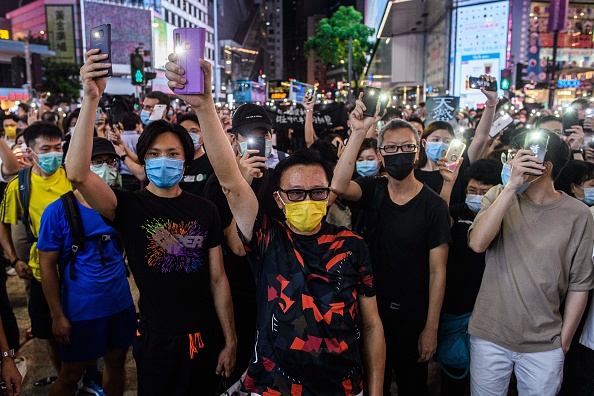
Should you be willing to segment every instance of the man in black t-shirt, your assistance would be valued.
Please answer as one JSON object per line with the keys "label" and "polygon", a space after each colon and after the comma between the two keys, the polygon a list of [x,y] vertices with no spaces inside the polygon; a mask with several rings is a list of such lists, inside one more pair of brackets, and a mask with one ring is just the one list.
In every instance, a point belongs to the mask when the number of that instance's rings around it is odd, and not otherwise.
{"label": "man in black t-shirt", "polygon": [[404,120],[392,120],[379,132],[378,143],[382,162],[388,174],[386,182],[374,177],[364,177],[351,181],[358,150],[375,117],[363,117],[364,106],[361,95],[350,117],[352,131],[349,142],[338,163],[332,185],[332,190],[341,197],[352,201],[360,201],[363,211],[361,215],[372,218],[370,206],[378,199],[375,194],[383,194],[375,222],[371,227],[375,229],[370,247],[378,297],[378,309],[383,322],[386,341],[386,364],[384,386],[384,394],[389,396],[393,370],[394,368],[399,396],[421,396],[427,393],[427,363],[436,350],[439,319],[445,286],[447,254],[450,237],[448,208],[445,201],[415,178],[413,168],[418,156],[419,136],[415,128]]}
{"label": "man in black t-shirt", "polygon": [[[211,63],[200,59],[200,66],[205,72],[203,95],[179,95],[195,108],[203,126],[204,140],[212,157],[217,158],[213,165],[245,244],[256,279],[258,310],[256,344],[244,385],[244,390],[258,395],[285,394],[308,396],[355,396],[363,393],[363,361],[365,365],[366,385],[370,396],[381,396],[385,347],[376,302],[368,251],[362,239],[346,229],[337,227],[322,221],[328,202],[331,167],[312,152],[304,150],[279,163],[274,176],[279,187],[275,194],[276,205],[284,210],[287,221],[282,223],[262,213],[256,195],[241,173],[227,139],[220,126],[211,96]],[[172,54],[166,66],[170,88],[183,88],[184,70],[174,63],[176,56]],[[258,113],[244,113],[245,119],[257,119]],[[361,351],[358,342],[360,337],[362,342]]]}
{"label": "man in black t-shirt", "polygon": [[204,197],[204,189],[210,176],[214,174],[212,166],[202,144],[202,136],[199,121],[195,114],[184,114],[178,117],[177,123],[186,129],[192,139],[195,151],[193,158],[185,169],[184,176],[179,186],[186,191],[199,196]]}
{"label": "man in black t-shirt", "polygon": [[102,215],[105,220],[117,230],[128,256],[128,261],[140,293],[139,305],[141,316],[133,351],[138,374],[138,394],[142,396],[178,395],[183,396],[216,394],[221,374],[229,377],[234,368],[236,345],[230,290],[223,266],[221,245],[222,235],[218,213],[215,206],[207,200],[184,191],[179,186],[187,159],[193,158],[195,150],[190,136],[183,127],[160,120],[151,122],[139,139],[137,147],[139,162],[145,169],[149,183],[145,190],[129,192],[109,188],[101,178],[90,171],[92,135],[95,111],[106,84],[103,71],[106,65],[98,61],[106,58],[93,48],[85,54],[86,63],[81,69],[84,92],[83,104],[71,144],[71,152],[78,154],[67,159],[68,176],[90,206]]}

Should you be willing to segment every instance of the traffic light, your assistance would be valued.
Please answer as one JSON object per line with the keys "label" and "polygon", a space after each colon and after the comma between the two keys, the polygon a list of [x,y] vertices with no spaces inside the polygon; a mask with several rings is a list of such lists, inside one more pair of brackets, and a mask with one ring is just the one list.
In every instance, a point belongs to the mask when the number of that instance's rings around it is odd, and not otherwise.
{"label": "traffic light", "polygon": [[500,86],[501,90],[509,90],[511,86],[511,76],[512,74],[511,69],[503,69],[505,70],[501,70],[501,79]]}
{"label": "traffic light", "polygon": [[528,65],[526,63],[520,62],[516,64],[516,90],[519,90],[523,88],[526,82],[527,70]]}
{"label": "traffic light", "polygon": [[131,81],[132,85],[145,85],[146,79],[144,68],[144,60],[142,55],[135,53],[130,54],[131,77]]}

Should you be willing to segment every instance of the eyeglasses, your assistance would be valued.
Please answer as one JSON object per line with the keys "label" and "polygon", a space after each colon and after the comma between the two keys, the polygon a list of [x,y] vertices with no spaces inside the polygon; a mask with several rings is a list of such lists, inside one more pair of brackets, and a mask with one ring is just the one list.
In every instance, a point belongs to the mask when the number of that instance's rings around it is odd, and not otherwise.
{"label": "eyeglasses", "polygon": [[406,144],[404,145],[387,145],[380,147],[379,148],[387,153],[397,153],[399,149],[400,150],[404,153],[416,152],[418,147],[416,144]]}
{"label": "eyeglasses", "polygon": [[279,191],[283,192],[288,196],[289,201],[301,201],[305,200],[306,196],[309,195],[312,200],[317,201],[322,201],[328,198],[330,190],[330,188],[317,188],[309,190],[297,189],[285,190],[279,188]]}
{"label": "eyeglasses", "polygon": [[116,158],[112,158],[107,160],[99,159],[91,160],[91,164],[94,166],[99,167],[101,166],[105,163],[112,167],[116,167],[118,163],[118,159]]}

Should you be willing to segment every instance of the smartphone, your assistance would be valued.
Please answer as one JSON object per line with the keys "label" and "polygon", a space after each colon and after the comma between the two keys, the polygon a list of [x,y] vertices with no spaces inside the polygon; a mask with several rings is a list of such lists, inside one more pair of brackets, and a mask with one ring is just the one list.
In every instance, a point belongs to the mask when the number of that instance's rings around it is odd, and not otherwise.
{"label": "smartphone", "polygon": [[266,139],[263,137],[250,137],[248,140],[247,145],[247,149],[250,150],[258,150],[258,153],[254,153],[250,155],[250,157],[257,156],[262,157],[266,157],[265,153],[266,151]]}
{"label": "smartphone", "polygon": [[156,105],[155,105],[149,119],[151,121],[161,120],[164,112],[166,111],[167,106],[163,104],[158,104]]}
{"label": "smartphone", "polygon": [[570,107],[565,108],[562,116],[563,132],[564,135],[567,136],[571,135],[573,132],[568,130],[574,126],[579,125],[579,116],[578,112],[575,108],[570,106]]}
{"label": "smartphone", "polygon": [[199,63],[199,59],[204,59],[205,39],[205,28],[179,28],[173,30],[174,40],[174,51],[178,58],[177,62],[185,71],[185,77],[187,81],[183,89],[174,88],[174,92],[180,94],[204,94],[204,75]]}
{"label": "smartphone", "polygon": [[389,98],[387,94],[383,93],[380,88],[373,87],[369,86],[365,86],[364,91],[363,102],[366,108],[363,115],[374,117],[378,101],[380,104],[379,114],[382,115],[386,109]]}
{"label": "smartphone", "polygon": [[472,89],[479,89],[484,87],[486,91],[497,91],[497,83],[496,81],[490,82],[482,78],[478,77],[469,77],[469,87]]}
{"label": "smartphone", "polygon": [[489,133],[489,137],[493,138],[497,137],[502,130],[513,122],[513,118],[508,114],[506,113],[495,119]]}
{"label": "smartphone", "polygon": [[[100,63],[111,63],[111,24],[105,24],[92,28],[90,32],[90,49],[99,49],[101,54],[108,54],[108,58],[107,58],[98,62]],[[109,77],[113,75],[112,68],[110,67],[105,77]]]}
{"label": "smartphone", "polygon": [[[526,137],[523,148],[532,151],[537,158],[543,163],[547,150],[549,138],[548,134],[539,131],[529,132]],[[526,173],[529,175],[538,175],[533,173]]]}
{"label": "smartphone", "polygon": [[305,103],[312,103],[314,96],[314,89],[308,89],[305,95]]}
{"label": "smartphone", "polygon": [[452,140],[448,149],[445,156],[446,160],[446,164],[449,171],[454,172],[458,164],[458,161],[462,156],[466,148],[466,144],[461,141],[457,139]]}

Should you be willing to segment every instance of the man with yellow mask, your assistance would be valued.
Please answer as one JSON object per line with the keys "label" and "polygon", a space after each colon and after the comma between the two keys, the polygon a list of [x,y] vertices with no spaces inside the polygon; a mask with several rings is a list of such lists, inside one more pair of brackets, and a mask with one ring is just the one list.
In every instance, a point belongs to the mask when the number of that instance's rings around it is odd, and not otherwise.
{"label": "man with yellow mask", "polygon": [[[378,396],[382,394],[385,347],[381,322],[378,312],[368,249],[363,240],[345,228],[331,225],[323,220],[328,200],[332,169],[314,152],[303,149],[294,153],[275,167],[275,179],[279,188],[274,193],[276,205],[284,211],[287,221],[281,222],[264,214],[256,195],[241,173],[232,149],[218,119],[211,92],[212,64],[201,59],[200,66],[204,72],[204,94],[178,96],[194,108],[201,124],[204,142],[245,246],[256,279],[258,312],[255,335],[256,343],[245,380],[243,390],[253,395],[288,394],[307,396],[320,395],[331,396],[362,395],[364,385],[368,396]],[[173,53],[166,67],[169,87],[173,89],[182,88],[186,82],[185,71],[175,63],[176,57]],[[248,148],[246,152],[253,155],[257,152]],[[232,119],[234,126],[241,120]]]}
{"label": "man with yellow mask", "polygon": [[10,148],[14,144],[17,133],[17,130],[20,119],[16,116],[11,114],[5,117],[2,121],[3,131],[3,137],[9,146]]}

